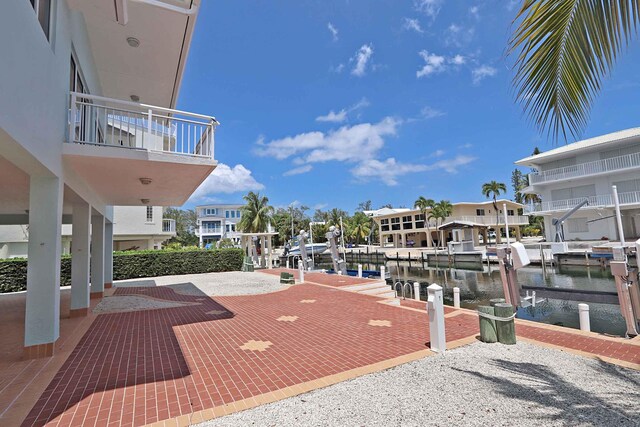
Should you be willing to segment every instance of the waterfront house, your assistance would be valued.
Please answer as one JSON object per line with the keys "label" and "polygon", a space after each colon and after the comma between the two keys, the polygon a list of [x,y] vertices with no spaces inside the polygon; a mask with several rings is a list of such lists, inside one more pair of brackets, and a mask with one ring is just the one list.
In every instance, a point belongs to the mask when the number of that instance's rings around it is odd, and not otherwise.
{"label": "waterfront house", "polygon": [[241,216],[241,210],[244,205],[240,204],[216,204],[214,205],[204,205],[196,207],[197,221],[196,234],[199,238],[199,244],[202,247],[208,244],[214,244],[224,238],[229,238],[235,243],[239,243],[241,238],[241,234],[237,228],[237,224],[240,220]]}
{"label": "waterfront house", "polygon": [[614,203],[612,195],[612,186],[616,185],[620,203],[625,238],[640,238],[640,128],[632,128],[580,141],[516,161],[516,165],[530,167],[529,185],[523,192],[539,195],[541,202],[526,204],[525,213],[543,216],[547,240],[552,241],[555,236],[555,228],[552,224],[552,219],[557,218],[586,199],[589,202],[564,222],[563,227],[565,240],[618,240],[618,235],[614,213]]}
{"label": "waterfront house", "polygon": [[114,206],[159,206],[182,205],[214,168],[214,132],[217,122],[213,116],[175,110],[199,7],[199,1],[12,0],[0,2],[1,59],[0,76],[0,224],[28,226],[28,268],[24,344],[26,357],[50,356],[59,336],[60,302],[60,259],[62,251],[62,224],[72,224],[72,280],[70,317],[87,315],[90,297],[100,298],[112,281]]}

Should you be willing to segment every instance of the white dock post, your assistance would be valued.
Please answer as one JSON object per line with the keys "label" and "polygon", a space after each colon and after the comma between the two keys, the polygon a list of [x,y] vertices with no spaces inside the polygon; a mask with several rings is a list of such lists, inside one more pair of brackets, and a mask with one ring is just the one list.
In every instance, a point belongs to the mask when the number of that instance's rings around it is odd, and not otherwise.
{"label": "white dock post", "polygon": [[380,272],[381,278],[382,280],[386,280],[386,269],[384,265],[380,267]]}
{"label": "white dock post", "polygon": [[536,291],[532,291],[532,305],[535,309],[536,305]]}
{"label": "white dock post", "polygon": [[286,263],[286,268],[289,269],[290,267],[289,258],[287,258]]}
{"label": "white dock post", "polygon": [[433,352],[443,353],[446,349],[445,326],[443,295],[443,288],[435,283],[428,287],[428,311],[429,319],[430,347]]}
{"label": "white dock post", "polygon": [[299,266],[299,279],[300,283],[304,283],[304,269],[302,265],[302,263],[300,263]]}
{"label": "white dock post", "polygon": [[460,291],[459,287],[454,287],[453,290],[453,294],[454,308],[460,308]]}
{"label": "white dock post", "polygon": [[413,285],[414,293],[414,299],[418,301],[420,301],[420,286],[419,282],[415,281]]}
{"label": "white dock post", "polygon": [[362,264],[358,264],[358,277],[361,278],[363,277],[362,272]]}
{"label": "white dock post", "polygon": [[579,303],[581,304],[578,304],[579,316],[580,330],[590,332],[590,323],[589,308],[588,304],[583,303]]}

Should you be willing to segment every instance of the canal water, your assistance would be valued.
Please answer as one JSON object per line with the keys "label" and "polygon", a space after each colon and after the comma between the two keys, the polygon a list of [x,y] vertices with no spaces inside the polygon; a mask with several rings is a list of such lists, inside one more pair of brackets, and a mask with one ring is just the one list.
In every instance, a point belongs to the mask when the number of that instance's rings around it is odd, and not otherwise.
{"label": "canal water", "polygon": [[[479,305],[488,305],[490,299],[504,297],[501,278],[497,265],[491,265],[490,269],[485,265],[472,264],[468,266],[458,265],[454,268],[416,265],[415,263],[410,267],[406,264],[389,261],[386,266],[394,282],[419,281],[421,290],[421,299],[426,301],[426,287],[435,282],[444,288],[445,303],[453,306],[453,287],[460,288],[461,307],[474,309]],[[543,287],[616,292],[615,282],[609,271],[596,268],[578,267],[547,268],[544,276],[541,267],[525,267],[517,271],[518,279],[521,285]],[[553,299],[547,299],[533,307],[519,308],[517,318],[579,329],[578,305],[580,301]],[[624,336],[626,330],[624,320],[617,305],[589,302],[591,331],[620,336]],[[364,269],[379,270],[379,266],[363,264]],[[357,266],[349,265],[349,269],[357,269]],[[323,268],[332,268],[328,265]]]}

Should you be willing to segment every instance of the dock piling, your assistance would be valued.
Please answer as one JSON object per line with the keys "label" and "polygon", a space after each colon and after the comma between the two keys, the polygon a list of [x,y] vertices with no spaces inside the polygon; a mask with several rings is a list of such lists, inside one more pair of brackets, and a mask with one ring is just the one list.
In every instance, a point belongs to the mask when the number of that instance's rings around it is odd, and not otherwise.
{"label": "dock piling", "polygon": [[453,290],[453,294],[454,308],[460,308],[460,288],[458,287],[454,287]]}
{"label": "dock piling", "polygon": [[584,303],[583,303],[578,304],[580,330],[590,332],[590,325],[589,305]]}

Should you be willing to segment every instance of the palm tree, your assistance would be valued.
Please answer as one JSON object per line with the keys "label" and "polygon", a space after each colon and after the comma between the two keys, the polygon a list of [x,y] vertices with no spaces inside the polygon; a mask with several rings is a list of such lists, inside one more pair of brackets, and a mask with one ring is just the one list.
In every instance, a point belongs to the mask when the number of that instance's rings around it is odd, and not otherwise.
{"label": "palm tree", "polygon": [[259,193],[250,192],[242,198],[246,201],[246,205],[242,209],[242,215],[238,225],[239,229],[246,233],[259,233],[266,232],[272,215],[274,211],[273,207],[268,205],[269,199],[265,196],[260,196]]}
{"label": "palm tree", "polygon": [[493,198],[493,204],[496,214],[496,226],[499,222],[499,211],[497,203],[497,196],[503,193],[506,193],[507,189],[505,184],[494,181],[491,181],[482,185],[482,194],[487,198]]}
{"label": "palm tree", "polygon": [[610,74],[618,54],[627,47],[631,38],[636,35],[640,17],[640,2],[636,0],[525,0],[514,21],[518,25],[509,42],[508,54],[518,51],[515,63],[516,73],[513,80],[516,91],[516,98],[541,131],[547,130],[557,140],[560,132],[566,140],[567,132],[577,138],[587,125],[591,105],[601,87],[603,79]]}
{"label": "palm tree", "polygon": [[[438,222],[441,226],[446,218],[451,216],[453,211],[453,206],[450,201],[446,200],[441,200],[440,202],[436,203],[432,210],[436,219],[436,224],[438,228]],[[443,230],[440,230],[440,245],[442,245],[444,238],[444,234]]]}
{"label": "palm tree", "polygon": [[347,227],[349,231],[349,237],[353,237],[358,245],[361,241],[361,240],[368,236],[370,232],[370,219],[365,215],[361,212],[356,212],[352,218],[348,222]]}
{"label": "palm tree", "polygon": [[433,246],[433,241],[430,230],[429,221],[426,214],[427,209],[433,209],[436,203],[433,199],[427,199],[421,195],[414,203],[414,208],[420,209],[421,213],[425,220],[425,224],[427,229],[427,241],[429,247],[429,241],[431,246]]}

